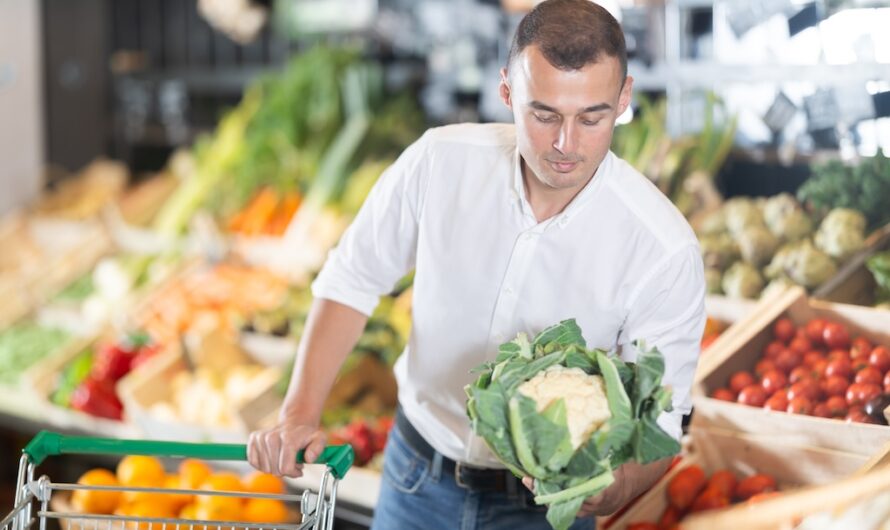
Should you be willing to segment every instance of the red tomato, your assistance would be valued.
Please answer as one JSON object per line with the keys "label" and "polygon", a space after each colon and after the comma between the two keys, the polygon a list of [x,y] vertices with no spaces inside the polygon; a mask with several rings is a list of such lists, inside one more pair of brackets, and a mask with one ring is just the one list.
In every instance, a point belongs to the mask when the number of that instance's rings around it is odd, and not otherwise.
{"label": "red tomato", "polygon": [[883,381],[882,372],[873,366],[869,366],[862,369],[856,373],[854,379],[855,383],[861,383],[882,385]]}
{"label": "red tomato", "polygon": [[740,481],[736,489],[735,498],[741,501],[746,500],[758,494],[770,492],[776,490],[776,482],[771,476],[763,474],[755,474]]}
{"label": "red tomato", "polygon": [[785,392],[780,391],[770,396],[763,407],[769,410],[784,412],[788,408],[788,400]]}
{"label": "red tomato", "polygon": [[851,407],[845,417],[845,421],[849,422],[862,423],[874,423],[875,421],[872,417],[867,414],[861,407]]}
{"label": "red tomato", "polygon": [[698,465],[691,465],[682,469],[672,478],[667,487],[667,495],[669,504],[681,511],[685,510],[689,508],[699,493],[706,486],[706,479],[704,471]]}
{"label": "red tomato", "polygon": [[798,397],[804,397],[811,401],[815,401],[818,400],[821,393],[818,382],[812,379],[806,379],[791,385],[787,392],[787,398],[789,403]]}
{"label": "red tomato", "polygon": [[812,413],[813,416],[825,418],[829,418],[832,416],[829,408],[825,402],[816,404],[813,408]]}
{"label": "red tomato", "polygon": [[830,322],[825,325],[823,333],[823,340],[828,348],[848,348],[850,344],[850,338],[848,330],[845,325],[838,323]]}
{"label": "red tomato", "polygon": [[824,373],[825,377],[839,376],[849,380],[853,372],[852,364],[849,359],[843,359],[837,358],[832,361],[830,361],[826,368]]}
{"label": "red tomato", "polygon": [[852,407],[857,406],[864,406],[867,402],[881,394],[881,387],[876,384],[870,384],[854,383],[848,387],[846,395],[847,404]]}
{"label": "red tomato", "polygon": [[829,360],[823,360],[818,362],[813,365],[812,370],[813,375],[817,378],[824,377],[825,371],[829,363]]}
{"label": "red tomato", "polygon": [[812,349],[812,345],[810,341],[806,338],[802,337],[796,337],[790,342],[788,347],[792,350],[804,355]]}
{"label": "red tomato", "polygon": [[757,407],[761,407],[765,404],[767,396],[761,385],[753,384],[747,387],[745,387],[739,394],[737,400],[740,404]]}
{"label": "red tomato", "polygon": [[733,495],[737,482],[735,475],[731,472],[725,469],[714,472],[711,476],[706,487],[710,489],[716,489],[728,498]]}
{"label": "red tomato", "polygon": [[867,358],[872,351],[873,347],[869,340],[864,337],[858,337],[851,342],[850,353],[851,358],[865,357]]}
{"label": "red tomato", "polygon": [[730,379],[729,386],[732,391],[738,393],[746,387],[755,383],[755,380],[751,373],[746,371],[737,371]]}
{"label": "red tomato", "polygon": [[868,359],[869,364],[878,369],[882,374],[890,369],[890,349],[883,346],[876,346],[870,353]]}
{"label": "red tomato", "polygon": [[805,327],[806,334],[813,344],[823,344],[823,334],[826,322],[824,319],[815,319],[808,322]]}
{"label": "red tomato", "polygon": [[794,338],[796,332],[796,328],[791,320],[787,318],[781,318],[776,321],[773,327],[773,331],[775,338],[787,344]]}
{"label": "red tomato", "polygon": [[825,359],[825,355],[823,355],[820,351],[816,350],[811,350],[804,355],[803,360],[803,364],[806,366],[811,367],[818,362]]}
{"label": "red tomato", "polygon": [[890,393],[890,371],[887,371],[884,376],[883,382],[884,388],[885,393]]}
{"label": "red tomato", "polygon": [[811,369],[806,366],[798,366],[792,370],[787,379],[789,383],[793,384],[803,379],[812,379],[814,376]]}
{"label": "red tomato", "polygon": [[729,499],[722,491],[714,488],[707,488],[700,493],[693,503],[691,511],[693,513],[722,508],[727,506],[730,504]]}
{"label": "red tomato", "polygon": [[773,359],[778,356],[781,351],[785,349],[785,345],[780,341],[777,340],[770,342],[764,350],[763,354],[763,358],[768,359]]}
{"label": "red tomato", "polygon": [[857,373],[861,370],[867,368],[872,365],[868,364],[868,358],[864,357],[859,357],[851,360],[853,372]]}
{"label": "red tomato", "polygon": [[683,515],[683,513],[672,505],[669,505],[662,514],[659,520],[659,529],[665,529],[670,528],[674,525],[679,522]]}
{"label": "red tomato", "polygon": [[844,396],[849,385],[849,381],[845,378],[837,375],[832,375],[821,381],[821,389],[824,394],[829,397],[836,396]]}
{"label": "red tomato", "polygon": [[726,401],[731,402],[735,402],[737,398],[737,394],[726,388],[718,388],[712,392],[711,397],[714,399]]}
{"label": "red tomato", "polygon": [[808,415],[813,412],[813,405],[811,400],[803,396],[797,396],[789,401],[786,411],[790,413]]}
{"label": "red tomato", "polygon": [[843,417],[847,414],[848,408],[845,397],[839,396],[831,396],[825,402],[830,412],[832,417]]}
{"label": "red tomato", "polygon": [[776,367],[778,368],[787,374],[796,367],[802,365],[802,354],[794,350],[788,349],[784,349],[775,360]]}
{"label": "red tomato", "polygon": [[782,389],[788,384],[788,380],[784,373],[779,370],[773,370],[764,374],[761,380],[761,385],[767,394],[771,395]]}
{"label": "red tomato", "polygon": [[762,359],[756,363],[755,368],[755,373],[760,377],[767,372],[778,368],[773,360],[766,359]]}
{"label": "red tomato", "polygon": [[833,349],[828,352],[827,357],[829,362],[837,359],[850,360],[849,351],[844,349]]}

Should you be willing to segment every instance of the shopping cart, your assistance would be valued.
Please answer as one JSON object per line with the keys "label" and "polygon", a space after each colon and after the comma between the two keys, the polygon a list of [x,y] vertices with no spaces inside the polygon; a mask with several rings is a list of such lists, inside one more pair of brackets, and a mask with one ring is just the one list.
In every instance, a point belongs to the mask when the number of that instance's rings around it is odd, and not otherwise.
{"label": "shopping cart", "polygon": [[[49,432],[41,432],[27,445],[20,460],[14,509],[0,523],[0,530],[23,530],[31,528],[37,520],[40,530],[46,530],[48,520],[57,520],[63,530],[331,530],[333,523],[338,484],[354,461],[354,450],[348,445],[326,447],[315,463],[326,465],[318,492],[306,490],[300,495],[287,495],[218,491],[112,486],[94,486],[54,483],[45,475],[35,479],[35,470],[47,457],[65,454],[96,455],[145,455],[173,458],[197,458],[208,460],[246,461],[246,446],[234,444],[202,444],[137,440],[122,440],[67,436]],[[300,502],[301,523],[289,524],[277,523],[261,524],[256,522],[207,520],[84,513],[78,513],[71,510],[55,511],[50,503],[54,492],[73,492],[79,490],[98,490],[163,495],[191,495],[209,497],[235,497],[245,499],[274,499],[282,501]],[[298,456],[298,461],[303,462],[302,450]]]}

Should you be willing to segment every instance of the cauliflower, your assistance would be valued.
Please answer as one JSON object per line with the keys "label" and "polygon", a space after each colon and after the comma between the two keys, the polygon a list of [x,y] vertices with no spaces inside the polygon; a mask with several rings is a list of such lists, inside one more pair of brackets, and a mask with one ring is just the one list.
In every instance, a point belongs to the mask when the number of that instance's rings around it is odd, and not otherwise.
{"label": "cauliflower", "polygon": [[790,242],[799,240],[809,235],[812,231],[812,222],[800,205],[793,196],[787,193],[782,193],[767,200],[764,206],[764,219],[771,232],[777,237]]}
{"label": "cauliflower", "polygon": [[724,206],[725,212],[725,223],[728,230],[734,236],[740,233],[746,228],[752,226],[764,226],[764,220],[763,213],[754,201],[749,198],[739,197],[727,201]]}
{"label": "cauliflower", "polygon": [[815,243],[818,248],[836,259],[845,260],[864,247],[866,220],[862,214],[854,210],[842,208],[832,209],[821,224],[815,236]]}
{"label": "cauliflower", "polygon": [[765,270],[767,277],[773,279],[786,276],[799,285],[809,288],[814,288],[825,282],[836,273],[837,267],[831,257],[814,246],[810,240],[805,239],[798,242],[784,245],[774,257],[772,261]]}
{"label": "cauliflower", "polygon": [[757,269],[745,262],[737,262],[727,270],[722,279],[722,288],[726,295],[733,298],[741,298],[754,299],[758,298],[763,288],[764,283]]}
{"label": "cauliflower", "polygon": [[760,267],[766,264],[770,261],[779,245],[778,239],[765,227],[756,225],[747,227],[740,232],[738,236],[737,241],[742,257],[745,261],[756,267]]}
{"label": "cauliflower", "polygon": [[706,267],[724,270],[732,263],[738,259],[740,254],[739,248],[729,235],[724,233],[717,235],[705,235],[700,237],[700,246],[702,257]]}
{"label": "cauliflower", "polygon": [[518,388],[519,392],[535,401],[537,410],[540,414],[557,399],[564,399],[567,411],[567,424],[573,449],[580,447],[590,436],[597,429],[611,417],[603,379],[601,375],[589,375],[579,368],[569,368],[556,364],[537,374],[531,379],[521,384]]}

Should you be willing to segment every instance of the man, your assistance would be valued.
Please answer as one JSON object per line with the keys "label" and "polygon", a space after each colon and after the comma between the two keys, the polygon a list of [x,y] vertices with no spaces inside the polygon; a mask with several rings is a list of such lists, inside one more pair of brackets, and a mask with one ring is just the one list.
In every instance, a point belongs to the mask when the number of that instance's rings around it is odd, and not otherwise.
{"label": "man", "polygon": [[[519,25],[500,85],[500,96],[513,113],[515,124],[465,124],[432,129],[405,151],[380,180],[313,285],[315,297],[278,427],[250,435],[249,460],[260,470],[298,477],[295,452],[305,446],[308,462],[318,455],[326,440],[318,426],[323,405],[339,367],[353,347],[379,298],[415,266],[412,337],[395,367],[401,407],[387,445],[379,503],[375,509],[374,529],[545,528],[544,510],[472,433],[465,411],[464,385],[473,380],[470,369],[495,357],[498,346],[521,331],[534,333],[563,319],[576,318],[590,346],[618,350],[630,361],[635,354],[629,343],[641,338],[658,347],[666,357],[665,384],[673,386],[675,411],[658,420],[667,431],[679,437],[681,415],[689,410],[689,392],[704,324],[704,277],[696,238],[679,212],[649,181],[609,151],[615,120],[631,103],[632,79],[626,76],[626,50],[620,26],[604,9],[586,0],[548,0],[538,5]],[[666,470],[666,460],[645,466],[627,464],[616,471],[616,484],[585,503],[573,528],[594,528],[593,514],[611,514],[648,487]]]}

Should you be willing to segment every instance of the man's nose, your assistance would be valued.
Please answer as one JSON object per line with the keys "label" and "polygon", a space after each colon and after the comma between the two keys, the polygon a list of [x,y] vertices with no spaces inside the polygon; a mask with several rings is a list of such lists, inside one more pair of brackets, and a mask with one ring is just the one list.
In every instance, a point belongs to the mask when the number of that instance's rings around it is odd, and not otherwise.
{"label": "man's nose", "polygon": [[562,154],[569,154],[574,152],[577,143],[576,136],[576,129],[574,124],[571,120],[567,120],[560,128],[558,136],[553,144],[553,147]]}

